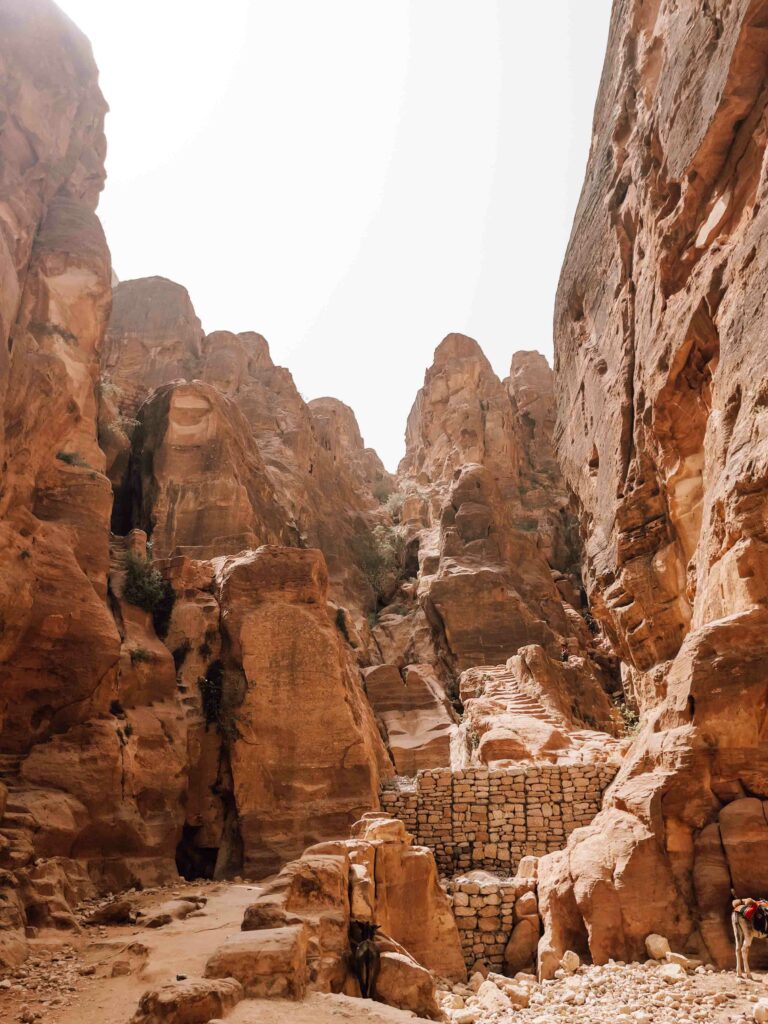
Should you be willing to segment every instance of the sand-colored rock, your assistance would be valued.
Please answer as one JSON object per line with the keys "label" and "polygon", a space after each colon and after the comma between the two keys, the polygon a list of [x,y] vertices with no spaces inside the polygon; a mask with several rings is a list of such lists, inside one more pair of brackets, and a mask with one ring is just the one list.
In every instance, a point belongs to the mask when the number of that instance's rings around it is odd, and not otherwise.
{"label": "sand-colored rock", "polygon": [[375,712],[383,723],[398,775],[413,776],[421,769],[451,765],[451,740],[456,731],[455,718],[443,686],[431,665],[409,665],[400,670],[395,666],[386,664],[371,667],[364,672],[366,694]]}
{"label": "sand-colored rock", "polygon": [[212,1018],[225,1016],[243,997],[243,988],[237,980],[230,977],[222,979],[192,979],[170,983],[158,989],[147,991],[141,998],[138,1009],[130,1024],[207,1024]]}
{"label": "sand-colored rock", "polygon": [[[703,942],[720,964],[733,962],[712,922],[724,864],[712,860],[712,823],[732,816],[749,828],[743,840],[734,837],[725,862],[745,892],[765,884],[762,864],[745,853],[763,826],[751,812],[725,806],[750,794],[757,804],[768,795],[764,705],[768,609],[764,528],[766,497],[764,310],[762,294],[768,221],[764,203],[763,70],[767,46],[760,11],[744,1],[690,23],[686,12],[634,3],[615,4],[587,174],[560,283],[555,316],[558,449],[565,477],[579,500],[590,607],[628,667],[625,683],[647,719],[608,797],[608,806],[589,828],[572,836],[553,892],[569,893],[594,959],[641,954],[642,932],[663,932],[677,950]],[[543,944],[556,946],[560,897],[552,905]],[[696,886],[707,900],[700,934],[695,900]]]}
{"label": "sand-colored rock", "polygon": [[252,998],[288,998],[298,1000],[305,996],[307,980],[307,936],[305,926],[301,924],[263,930],[236,933],[228,937],[207,962],[205,972],[207,978],[234,978],[242,985],[244,996]]}
{"label": "sand-colored rock", "polygon": [[616,727],[613,709],[590,659],[583,656],[553,659],[539,645],[524,646],[503,665],[467,669],[459,679],[459,691],[465,709],[460,732],[466,743],[468,758],[495,768],[525,761],[561,763],[597,763],[618,756],[620,746],[611,734],[596,729],[615,731]]}
{"label": "sand-colored rock", "polygon": [[[245,870],[256,877],[271,872],[310,843],[343,835],[362,811],[377,804],[379,780],[392,772],[361,685],[358,669],[326,610],[328,574],[320,551],[265,547],[225,561],[217,574],[217,590],[228,647],[224,687],[232,733],[229,751]],[[301,708],[301,726],[295,718]]]}
{"label": "sand-colored rock", "polygon": [[396,951],[384,951],[380,958],[380,971],[376,984],[377,999],[390,1005],[413,1013],[418,1017],[436,1021],[441,1019],[441,1014],[435,997],[434,984],[430,973],[412,959]]}

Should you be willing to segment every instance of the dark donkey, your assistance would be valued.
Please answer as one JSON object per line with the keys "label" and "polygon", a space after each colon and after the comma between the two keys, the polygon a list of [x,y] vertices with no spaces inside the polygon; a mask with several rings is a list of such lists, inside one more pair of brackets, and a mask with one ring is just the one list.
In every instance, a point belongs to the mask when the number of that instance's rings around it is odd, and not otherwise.
{"label": "dark donkey", "polygon": [[371,922],[354,920],[350,922],[349,935],[352,954],[352,969],[358,981],[362,998],[375,998],[376,981],[380,966],[380,953],[376,943],[376,936],[379,926]]}

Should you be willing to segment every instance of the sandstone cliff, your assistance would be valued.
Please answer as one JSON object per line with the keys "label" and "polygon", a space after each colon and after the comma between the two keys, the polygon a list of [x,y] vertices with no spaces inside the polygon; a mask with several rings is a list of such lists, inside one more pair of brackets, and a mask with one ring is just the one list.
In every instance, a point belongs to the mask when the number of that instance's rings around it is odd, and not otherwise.
{"label": "sandstone cliff", "polygon": [[[361,608],[372,598],[354,555],[356,539],[368,537],[381,497],[391,488],[390,477],[373,451],[365,448],[352,410],[331,398],[305,403],[287,369],[273,364],[266,341],[260,334],[217,331],[205,336],[185,288],[159,277],[122,282],[115,288],[113,309],[102,358],[103,389],[116,411],[108,417],[111,437],[126,427],[133,436],[135,449],[126,484],[119,479],[114,523],[121,529],[139,525],[160,541],[157,553],[233,554],[245,547],[276,542],[321,548],[326,558],[334,593]],[[197,459],[190,478],[183,484],[189,458]],[[216,416],[203,415],[207,403],[215,405]],[[154,394],[147,406],[142,404],[157,387],[165,397]],[[182,381],[194,387],[189,389],[179,393]],[[182,443],[190,450],[186,457],[179,449]],[[143,429],[148,416],[153,425]]]}
{"label": "sandstone cliff", "polygon": [[[615,718],[607,694],[615,685],[614,675],[585,621],[579,571],[579,542],[565,484],[553,454],[554,399],[552,375],[543,357],[535,353],[516,353],[508,381],[500,382],[475,340],[456,334],[447,336],[439,346],[408,419],[405,457],[400,465],[394,510],[406,547],[406,573],[414,574],[373,631],[384,660],[399,666],[422,659],[436,666],[443,684],[454,697],[462,696],[461,675],[477,668],[480,684],[466,689],[466,713],[453,746],[453,763],[503,764],[515,759],[551,759],[572,749],[570,737],[588,728],[615,731]],[[543,730],[552,728],[538,697],[552,689],[552,677],[562,697],[561,731],[544,755],[542,743],[531,738],[531,721]],[[530,650],[526,685],[510,666],[523,650]],[[505,680],[493,697],[483,681],[497,675]],[[433,761],[425,767],[451,763]]]}
{"label": "sandstone cliff", "polygon": [[747,853],[768,837],[762,801],[768,797],[766,730],[768,457],[763,296],[767,254],[765,78],[768,61],[768,7],[748,0],[707,6],[693,18],[685,4],[615,2],[587,174],[559,287],[555,317],[559,455],[567,481],[578,497],[589,603],[624,662],[624,690],[642,712],[643,725],[601,815],[542,870],[549,925],[543,952],[580,942],[599,960],[640,956],[645,935],[655,930],[730,963],[725,914],[732,885],[740,896],[764,891],[763,861]]}

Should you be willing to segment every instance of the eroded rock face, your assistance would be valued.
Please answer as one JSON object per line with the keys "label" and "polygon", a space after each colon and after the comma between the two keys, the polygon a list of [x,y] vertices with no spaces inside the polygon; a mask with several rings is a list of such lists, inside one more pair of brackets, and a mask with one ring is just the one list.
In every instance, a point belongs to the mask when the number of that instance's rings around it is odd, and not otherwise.
{"label": "eroded rock face", "polygon": [[167,639],[174,653],[188,726],[189,793],[184,841],[179,861],[192,878],[199,872],[223,877],[236,873],[263,878],[300,853],[306,844],[344,835],[361,813],[378,804],[378,787],[393,771],[364,692],[360,671],[328,602],[328,573],[322,554],[318,550],[265,546],[211,563],[177,557],[166,568],[177,594]]}
{"label": "eroded rock face", "polygon": [[[555,752],[574,751],[568,733],[598,729],[616,733],[616,720],[606,693],[616,686],[615,662],[585,621],[578,568],[579,546],[565,482],[557,468],[551,439],[555,417],[552,374],[544,358],[536,353],[516,353],[508,381],[499,381],[475,340],[451,334],[439,345],[410,415],[406,435],[407,452],[398,470],[399,505],[395,506],[405,544],[406,574],[412,574],[373,631],[385,661],[401,666],[418,651],[418,659],[430,661],[447,690],[460,698],[462,673],[477,671],[500,684],[485,697],[474,691],[474,718],[468,715],[444,765],[557,759]],[[525,669],[527,689],[523,694],[507,667],[523,650],[538,651],[535,670]],[[555,733],[539,698],[557,692],[562,706]],[[531,696],[537,709],[532,716],[524,698]],[[548,733],[533,740],[531,730]]]}
{"label": "eroded rock face", "polygon": [[759,801],[768,795],[765,718],[768,606],[765,522],[768,505],[768,442],[766,438],[763,280],[766,260],[764,70],[767,57],[764,6],[738,2],[691,21],[680,6],[616,3],[597,108],[591,158],[558,293],[556,316],[556,368],[560,462],[580,503],[589,604],[628,667],[625,684],[646,718],[603,812],[550,869],[547,945],[559,946],[557,917],[572,921],[597,959],[640,956],[643,933],[660,932],[677,944],[703,945],[720,963],[730,962],[720,922],[733,884],[746,896],[765,882],[758,862],[734,848],[725,858],[716,851],[716,828],[724,839],[746,796]]}
{"label": "eroded rock face", "polygon": [[[231,554],[266,543],[277,544],[297,539],[287,511],[281,507],[252,434],[238,407],[213,386],[199,382],[158,387],[140,409],[137,441],[141,446],[140,456],[135,461],[135,470],[139,475],[142,500],[141,519],[152,525],[153,553],[157,558],[181,553],[199,559]],[[125,494],[117,499],[129,504],[135,480],[129,476]]]}
{"label": "eroded rock face", "polygon": [[174,851],[181,826],[180,802],[185,784],[184,729],[175,700],[175,677],[169,652],[157,638],[150,616],[122,599],[123,562],[129,546],[142,547],[140,539],[110,544],[111,486],[97,431],[99,355],[111,304],[109,252],[95,210],[104,177],[103,100],[88,42],[51,2],[5,4],[0,14],[0,62],[3,68],[0,231],[0,561],[0,763],[5,787],[0,832],[3,903],[0,961],[24,957],[22,925],[74,927],[70,904],[97,889],[155,883],[175,877]]}
{"label": "eroded rock face", "polygon": [[[351,955],[362,925],[377,923],[375,942],[381,957],[390,957],[384,981],[377,984],[376,999],[432,1019],[439,1019],[433,974],[455,981],[465,980],[466,974],[458,931],[447,895],[439,885],[433,853],[424,847],[415,847],[402,822],[371,811],[354,825],[351,838],[312,846],[265,885],[255,902],[245,912],[240,938],[231,936],[209,961],[205,974],[221,978],[230,973],[247,988],[256,984],[259,994],[299,996],[297,988],[360,995]],[[248,959],[239,955],[243,948],[252,952]],[[263,980],[271,975],[268,988]]]}
{"label": "eroded rock face", "polygon": [[[117,286],[102,364],[106,401],[117,405],[118,421],[105,414],[105,433],[119,450],[120,427],[131,430],[136,420],[153,420],[152,439],[139,445],[154,451],[166,444],[159,457],[183,467],[184,455],[178,452],[173,436],[183,430],[194,445],[189,422],[192,388],[216,408],[216,417],[197,415],[209,433],[181,504],[195,528],[171,532],[161,540],[164,553],[181,553],[187,547],[197,548],[197,557],[230,553],[265,542],[298,543],[323,550],[334,588],[341,598],[361,608],[371,596],[354,557],[355,538],[370,531],[372,514],[393,484],[374,451],[365,448],[352,410],[334,399],[322,398],[306,404],[287,369],[273,365],[266,340],[258,333],[217,331],[205,336],[185,288],[160,277],[122,282]],[[174,491],[174,483],[147,479],[140,452],[134,453],[131,493],[123,493],[116,512],[121,530],[132,524],[150,530],[155,520],[165,523]],[[218,443],[226,458],[213,457]],[[162,391],[142,407],[155,388]],[[226,526],[234,531],[228,538],[221,531]],[[192,381],[208,383],[208,391]]]}
{"label": "eroded rock face", "polygon": [[448,765],[451,760],[451,742],[457,730],[456,717],[443,687],[431,665],[410,665],[399,671],[396,666],[386,664],[371,667],[365,671],[365,686],[368,700],[383,724],[397,774],[405,776],[414,776],[421,769]]}

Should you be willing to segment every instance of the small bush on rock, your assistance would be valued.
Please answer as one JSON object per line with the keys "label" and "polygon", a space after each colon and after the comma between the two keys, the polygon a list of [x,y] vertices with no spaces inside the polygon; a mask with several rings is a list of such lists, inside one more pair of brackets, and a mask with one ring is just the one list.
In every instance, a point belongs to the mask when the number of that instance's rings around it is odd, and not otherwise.
{"label": "small bush on rock", "polygon": [[167,634],[175,596],[173,589],[158,570],[153,567],[151,562],[130,552],[125,559],[126,578],[122,596],[126,601],[151,613],[157,634],[163,639]]}
{"label": "small bush on rock", "polygon": [[404,550],[404,542],[394,527],[377,526],[374,530],[358,534],[353,540],[352,551],[355,562],[373,591],[377,604],[381,604],[388,582],[396,581],[402,569]]}
{"label": "small bush on rock", "polygon": [[60,461],[72,466],[91,469],[92,468],[88,462],[77,452],[70,452],[61,450],[56,453],[56,458]]}
{"label": "small bush on rock", "polygon": [[133,665],[144,662],[145,663],[154,661],[154,656],[152,652],[143,647],[131,648],[130,655],[131,664]]}
{"label": "small bush on rock", "polygon": [[201,696],[203,714],[207,728],[214,724],[221,736],[232,743],[239,738],[235,712],[243,698],[245,686],[245,677],[238,678],[236,674],[226,672],[221,661],[217,660],[210,664],[205,675],[197,680]]}

